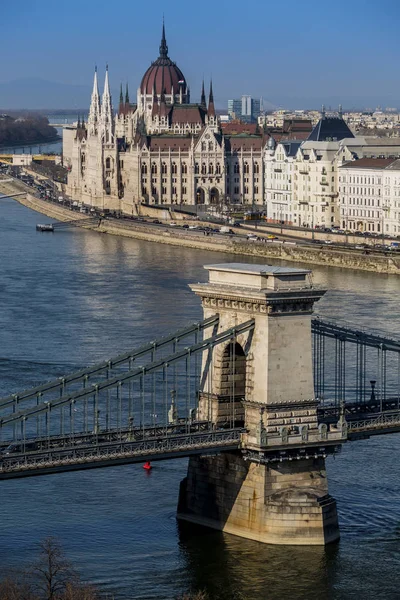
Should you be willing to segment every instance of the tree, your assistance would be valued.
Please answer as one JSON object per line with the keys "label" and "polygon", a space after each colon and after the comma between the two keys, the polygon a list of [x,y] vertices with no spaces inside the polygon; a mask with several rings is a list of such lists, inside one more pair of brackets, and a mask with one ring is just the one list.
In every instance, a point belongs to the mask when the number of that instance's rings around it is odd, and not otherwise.
{"label": "tree", "polygon": [[68,600],[75,596],[64,596],[70,590],[70,586],[78,583],[78,577],[70,562],[66,558],[62,549],[58,541],[52,537],[48,537],[39,545],[40,553],[39,560],[32,567],[30,571],[34,588],[38,591],[40,597],[46,600],[59,600],[64,597]]}

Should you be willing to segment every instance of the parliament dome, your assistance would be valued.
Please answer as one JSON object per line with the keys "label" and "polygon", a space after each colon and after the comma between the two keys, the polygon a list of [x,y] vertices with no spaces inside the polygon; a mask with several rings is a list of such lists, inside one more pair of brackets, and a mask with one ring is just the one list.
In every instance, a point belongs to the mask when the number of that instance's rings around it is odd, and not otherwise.
{"label": "parliament dome", "polygon": [[162,37],[160,47],[160,54],[157,60],[152,63],[143,76],[140,88],[142,95],[152,95],[154,91],[159,96],[163,93],[167,95],[171,95],[173,90],[174,95],[180,94],[180,88],[184,94],[187,86],[186,81],[182,72],[172,60],[168,57],[168,47],[166,41],[164,24],[163,23]]}

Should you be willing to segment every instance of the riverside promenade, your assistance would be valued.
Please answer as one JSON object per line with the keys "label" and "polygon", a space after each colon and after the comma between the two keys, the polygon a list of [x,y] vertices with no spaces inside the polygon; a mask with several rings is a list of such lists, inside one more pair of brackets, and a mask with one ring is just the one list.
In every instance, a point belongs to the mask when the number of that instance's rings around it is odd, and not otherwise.
{"label": "riverside promenade", "polygon": [[85,216],[80,213],[72,211],[53,202],[46,201],[35,197],[24,183],[17,181],[0,181],[0,193],[5,195],[23,191],[27,192],[26,196],[20,196],[16,198],[19,203],[48,217],[62,222],[76,220],[81,222],[79,226],[99,232],[177,246],[181,246],[245,256],[251,256],[263,259],[274,259],[313,265],[331,266],[383,274],[391,274],[400,275],[400,256],[396,254],[389,255],[377,254],[365,254],[356,250],[344,250],[322,245],[308,246],[297,244],[280,244],[259,242],[233,236],[210,236],[204,237],[191,231],[173,227],[167,227],[160,229],[144,222],[138,222],[120,219],[109,218],[102,220],[101,225],[93,224],[93,220],[87,217],[88,224],[84,225]]}

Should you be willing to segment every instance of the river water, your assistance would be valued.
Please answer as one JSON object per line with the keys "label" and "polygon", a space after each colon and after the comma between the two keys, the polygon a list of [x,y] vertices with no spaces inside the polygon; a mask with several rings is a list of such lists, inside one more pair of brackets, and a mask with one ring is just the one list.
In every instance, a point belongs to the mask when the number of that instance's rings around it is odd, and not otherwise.
{"label": "river water", "polygon": [[[186,460],[158,462],[149,475],[136,465],[0,482],[1,511],[0,526],[0,564],[4,570],[27,564],[34,556],[37,542],[49,535],[57,536],[84,579],[94,583],[119,599],[170,599],[190,590],[206,589],[210,599],[280,600],[288,596],[295,599],[399,599],[400,547],[400,436],[393,435],[350,444],[334,459],[327,459],[330,491],[338,502],[342,538],[339,544],[326,548],[268,546],[212,531],[181,528],[175,518],[179,482],[185,476]],[[11,200],[3,200],[0,209],[0,394],[13,392],[133,347],[201,317],[200,300],[189,291],[187,283],[207,280],[203,264],[238,260],[238,257],[109,236],[81,230],[59,230],[54,234],[37,234],[34,226],[44,218]],[[400,338],[399,277],[315,267],[313,280],[330,290],[319,303],[318,312],[323,316],[341,317],[355,324],[378,328]]]}

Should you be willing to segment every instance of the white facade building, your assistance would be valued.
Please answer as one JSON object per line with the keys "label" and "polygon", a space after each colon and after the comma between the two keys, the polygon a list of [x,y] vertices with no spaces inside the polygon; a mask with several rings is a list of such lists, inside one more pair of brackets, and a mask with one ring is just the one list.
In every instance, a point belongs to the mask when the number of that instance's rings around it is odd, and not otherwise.
{"label": "white facade building", "polygon": [[400,235],[400,160],[388,158],[365,158],[349,163],[345,163],[339,170],[339,197],[341,226],[351,231],[360,231],[395,236]]}

